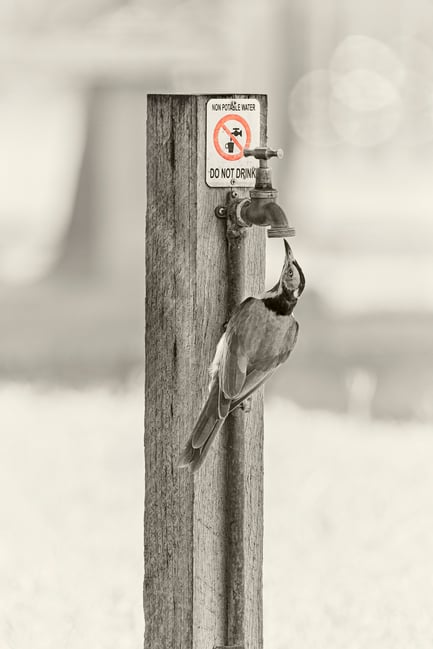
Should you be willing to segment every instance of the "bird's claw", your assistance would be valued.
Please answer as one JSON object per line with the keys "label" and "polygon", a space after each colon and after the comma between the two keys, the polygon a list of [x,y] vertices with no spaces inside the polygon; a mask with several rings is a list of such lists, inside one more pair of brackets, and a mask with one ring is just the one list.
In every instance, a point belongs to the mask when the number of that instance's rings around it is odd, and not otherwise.
{"label": "bird's claw", "polygon": [[244,413],[248,413],[251,411],[251,407],[252,399],[251,397],[246,398],[241,404],[241,409],[242,409]]}

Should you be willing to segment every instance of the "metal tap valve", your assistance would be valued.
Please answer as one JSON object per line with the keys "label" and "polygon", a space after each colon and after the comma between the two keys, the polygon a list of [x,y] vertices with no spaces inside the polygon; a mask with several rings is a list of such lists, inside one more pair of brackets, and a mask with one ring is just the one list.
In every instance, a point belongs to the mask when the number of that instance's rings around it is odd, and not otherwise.
{"label": "metal tap valve", "polygon": [[259,160],[259,167],[256,171],[256,178],[255,189],[250,191],[251,196],[252,198],[257,190],[262,191],[264,190],[268,192],[267,197],[275,199],[277,196],[277,191],[272,186],[272,182],[271,169],[268,165],[267,161],[274,156],[280,159],[283,157],[283,153],[282,149],[273,149],[266,147],[258,147],[254,149],[244,149],[244,157],[254,157]]}
{"label": "metal tap valve", "polygon": [[271,149],[268,147],[258,147],[254,149],[244,149],[243,153],[245,157],[250,157],[252,156],[260,160],[267,160],[273,157],[277,157],[278,159],[282,159],[284,154],[282,149]]}

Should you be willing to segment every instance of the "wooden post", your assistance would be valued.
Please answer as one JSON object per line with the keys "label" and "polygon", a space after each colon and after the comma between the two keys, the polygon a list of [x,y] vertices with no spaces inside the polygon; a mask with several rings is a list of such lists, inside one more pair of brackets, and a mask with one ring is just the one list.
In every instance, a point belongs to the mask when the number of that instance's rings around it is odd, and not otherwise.
{"label": "wooden post", "polygon": [[[145,520],[144,541],[145,565],[144,600],[146,649],[209,649],[232,646],[253,649],[262,649],[263,438],[262,394],[255,394],[249,414],[239,410],[230,417],[200,471],[193,476],[188,470],[176,468],[179,453],[195,422],[207,390],[209,364],[233,303],[247,295],[264,290],[265,231],[261,228],[249,228],[243,240],[227,242],[225,221],[215,217],[214,207],[225,202],[227,189],[208,188],[205,183],[205,137],[207,96],[149,95],[148,100],[147,133],[147,178],[148,206],[146,226]],[[266,144],[267,101],[264,95],[235,95],[258,98],[261,104],[261,144]]]}

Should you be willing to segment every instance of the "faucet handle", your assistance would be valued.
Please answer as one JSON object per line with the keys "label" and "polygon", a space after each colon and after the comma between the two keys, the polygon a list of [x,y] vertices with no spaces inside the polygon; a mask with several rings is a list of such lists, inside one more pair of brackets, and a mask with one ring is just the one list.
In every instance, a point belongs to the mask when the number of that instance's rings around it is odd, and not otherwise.
{"label": "faucet handle", "polygon": [[277,157],[278,159],[282,159],[284,154],[282,149],[271,149],[268,147],[258,147],[253,149],[244,149],[242,154],[246,157],[252,156],[260,160],[267,160],[272,157]]}

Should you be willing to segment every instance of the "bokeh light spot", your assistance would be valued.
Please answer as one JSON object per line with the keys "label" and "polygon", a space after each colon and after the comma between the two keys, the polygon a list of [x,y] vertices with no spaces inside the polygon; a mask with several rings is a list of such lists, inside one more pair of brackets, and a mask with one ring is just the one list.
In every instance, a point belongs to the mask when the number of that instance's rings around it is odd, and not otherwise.
{"label": "bokeh light spot", "polygon": [[401,88],[405,78],[405,69],[402,63],[391,47],[376,39],[363,35],[351,35],[343,40],[335,49],[330,62],[330,73],[331,93],[329,111],[331,122],[335,130],[344,141],[356,146],[371,147],[383,143],[395,135],[402,118]]}
{"label": "bokeh light spot", "polygon": [[365,111],[371,111],[378,110],[398,102],[399,98],[399,94],[395,86],[383,76],[372,70],[360,69],[349,72],[334,79],[332,86],[333,94],[336,99],[354,110]]}
{"label": "bokeh light spot", "polygon": [[357,70],[368,70],[372,73],[376,73],[385,79],[390,83],[398,87],[404,81],[404,67],[400,60],[391,47],[380,41],[364,35],[353,35],[346,38],[336,47],[330,62],[330,69],[332,81],[337,81],[342,76]]}
{"label": "bokeh light spot", "polygon": [[372,111],[366,111],[354,110],[334,97],[330,100],[330,116],[335,130],[344,141],[350,144],[361,147],[372,147],[383,143],[391,138],[396,132],[401,119],[401,102],[397,102],[380,110]]}
{"label": "bokeh light spot", "polygon": [[311,144],[322,146],[332,146],[338,144],[338,138],[331,123],[329,115],[329,100],[331,88],[328,70],[315,70],[300,79],[292,90],[289,101],[289,116],[295,132],[304,140]]}

